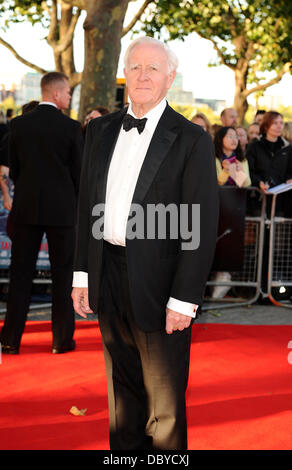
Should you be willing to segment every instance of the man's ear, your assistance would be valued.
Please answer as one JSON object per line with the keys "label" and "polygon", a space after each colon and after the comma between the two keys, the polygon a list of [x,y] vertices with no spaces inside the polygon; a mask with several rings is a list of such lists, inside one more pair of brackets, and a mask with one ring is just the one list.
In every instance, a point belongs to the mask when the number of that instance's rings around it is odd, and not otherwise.
{"label": "man's ear", "polygon": [[125,67],[123,70],[124,76],[126,79],[127,81],[127,71]]}
{"label": "man's ear", "polygon": [[173,70],[169,75],[168,86],[168,90],[171,87],[176,75],[176,70]]}
{"label": "man's ear", "polygon": [[51,94],[53,102],[57,101],[59,96],[59,92],[58,88],[54,88],[54,90],[53,88]]}

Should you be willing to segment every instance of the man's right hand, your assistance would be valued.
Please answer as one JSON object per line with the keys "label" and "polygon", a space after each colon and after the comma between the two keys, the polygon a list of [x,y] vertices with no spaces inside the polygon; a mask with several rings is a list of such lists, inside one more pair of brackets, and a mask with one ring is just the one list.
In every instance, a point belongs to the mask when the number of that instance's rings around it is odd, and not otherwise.
{"label": "man's right hand", "polygon": [[75,310],[77,314],[84,318],[87,318],[87,314],[90,314],[94,312],[90,309],[88,298],[88,288],[78,287],[74,287],[72,291],[71,297],[72,297],[74,309]]}

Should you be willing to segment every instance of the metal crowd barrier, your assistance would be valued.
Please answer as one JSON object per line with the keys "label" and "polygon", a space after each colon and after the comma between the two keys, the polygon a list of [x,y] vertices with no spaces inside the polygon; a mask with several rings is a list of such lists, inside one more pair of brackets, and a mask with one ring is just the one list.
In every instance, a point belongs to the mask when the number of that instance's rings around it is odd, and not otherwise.
{"label": "metal crowd barrier", "polygon": [[[229,293],[222,298],[213,298],[207,293],[201,310],[210,310],[250,305],[256,302],[261,296],[269,298],[274,305],[292,308],[291,300],[281,301],[275,298],[274,289],[291,287],[292,294],[292,219],[276,216],[276,209],[277,195],[265,195],[257,188],[251,187],[244,190],[258,193],[261,197],[261,207],[259,216],[245,216],[244,239],[244,253],[242,266],[239,271],[231,272],[231,281],[213,281],[211,277],[207,283],[207,290],[217,286],[225,286],[230,288]],[[34,284],[51,284],[50,270],[38,270],[33,281]],[[31,303],[30,310],[35,310],[51,307],[51,303]],[[0,270],[0,284],[9,284],[8,270]],[[267,273],[263,272],[264,247],[268,242],[268,254]],[[272,198],[270,218],[266,215],[267,198]],[[267,274],[267,288],[263,289],[263,278]],[[1,314],[7,309],[0,309]]]}
{"label": "metal crowd barrier", "polygon": [[[243,263],[240,271],[231,272],[231,280],[212,281],[212,275],[207,283],[207,290],[212,291],[212,287],[219,286],[231,287],[229,291],[223,298],[212,298],[211,294],[206,293],[202,310],[212,310],[250,305],[256,302],[260,297],[269,299],[275,305],[292,309],[291,299],[281,301],[275,298],[275,290],[291,288],[292,296],[292,218],[277,217],[276,209],[277,194],[265,195],[258,188],[250,187],[245,190],[257,192],[261,195],[261,206],[260,215],[255,217],[251,216],[245,216],[245,231],[244,235],[245,241]],[[272,198],[270,218],[266,212],[267,198]],[[263,261],[266,254],[263,248],[268,244],[268,260]],[[263,267],[264,263],[267,268],[267,272]],[[265,276],[268,277],[265,283]]]}
{"label": "metal crowd barrier", "polygon": [[267,295],[272,303],[278,306],[283,306],[287,308],[292,308],[292,303],[288,301],[282,302],[275,298],[274,292],[276,288],[285,290],[290,288],[291,299],[292,297],[292,218],[277,217],[276,212],[277,195],[272,195],[271,216],[270,221],[268,221],[270,228],[269,253],[268,277],[267,288]]}
{"label": "metal crowd barrier", "polygon": [[[51,280],[50,271],[48,270],[40,270],[36,271],[35,276],[33,280],[33,284],[51,284]],[[29,310],[37,310],[51,307],[51,302],[47,302],[39,303],[35,302],[30,304]],[[8,270],[2,270],[4,269],[0,270],[0,284],[8,284],[9,282]],[[0,314],[6,312],[6,308],[0,308]]]}

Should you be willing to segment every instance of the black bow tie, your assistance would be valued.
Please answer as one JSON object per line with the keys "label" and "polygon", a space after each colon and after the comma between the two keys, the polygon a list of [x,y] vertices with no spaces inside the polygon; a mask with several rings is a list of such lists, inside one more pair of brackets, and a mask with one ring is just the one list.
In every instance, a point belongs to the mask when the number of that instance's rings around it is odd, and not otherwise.
{"label": "black bow tie", "polygon": [[129,114],[126,114],[123,119],[123,128],[126,132],[135,127],[136,127],[140,135],[143,132],[147,119],[148,118],[138,119],[135,118]]}

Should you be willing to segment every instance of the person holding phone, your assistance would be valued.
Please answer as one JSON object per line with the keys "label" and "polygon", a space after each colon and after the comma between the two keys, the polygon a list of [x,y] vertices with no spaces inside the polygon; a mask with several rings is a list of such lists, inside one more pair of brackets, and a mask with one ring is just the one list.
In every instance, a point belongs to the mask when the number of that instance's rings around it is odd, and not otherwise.
{"label": "person holding phone", "polygon": [[244,157],[236,130],[232,127],[221,127],[216,134],[214,140],[216,159],[217,180],[219,185],[232,185],[242,187],[246,187],[251,185],[251,181],[249,173],[249,168],[247,159]]}
{"label": "person holding phone", "polygon": [[[220,128],[215,135],[214,141],[215,149],[216,161],[217,179],[219,186],[247,187],[251,185],[248,163],[243,154],[238,135],[235,129],[230,126],[226,126]],[[231,280],[231,273],[226,271],[219,271],[212,274],[212,280],[216,282],[226,282],[228,285],[216,285],[211,290],[211,298],[223,298],[231,288],[228,284]],[[230,195],[232,198],[232,190]]]}

